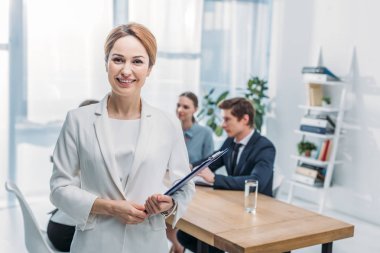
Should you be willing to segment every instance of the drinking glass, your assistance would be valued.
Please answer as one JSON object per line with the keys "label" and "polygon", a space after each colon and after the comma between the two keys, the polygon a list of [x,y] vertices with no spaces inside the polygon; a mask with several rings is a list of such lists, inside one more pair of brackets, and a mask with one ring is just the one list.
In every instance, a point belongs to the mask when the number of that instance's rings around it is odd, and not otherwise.
{"label": "drinking glass", "polygon": [[258,183],[260,183],[256,180],[250,179],[246,180],[245,181],[244,202],[245,210],[246,212],[251,213],[256,213],[257,204],[258,188]]}

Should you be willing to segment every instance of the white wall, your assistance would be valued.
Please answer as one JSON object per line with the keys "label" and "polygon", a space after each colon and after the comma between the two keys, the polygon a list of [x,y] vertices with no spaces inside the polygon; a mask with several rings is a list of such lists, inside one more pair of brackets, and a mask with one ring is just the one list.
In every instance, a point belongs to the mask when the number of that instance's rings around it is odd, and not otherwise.
{"label": "white wall", "polygon": [[[290,154],[296,152],[296,145],[300,137],[292,132],[296,129],[303,113],[297,106],[306,102],[304,87],[301,81],[301,70],[303,66],[316,65],[319,48],[322,47],[324,65],[328,67],[337,75],[345,76],[356,71],[357,75],[354,79],[352,90],[349,95],[349,109],[346,113],[345,120],[350,127],[346,131],[346,136],[341,143],[339,155],[344,161],[343,165],[334,170],[334,184],[329,193],[327,206],[372,222],[380,224],[380,165],[380,70],[380,33],[378,32],[380,1],[370,0],[274,0],[273,27],[270,74],[270,94],[273,98],[273,108],[268,121],[268,135],[277,146],[277,164],[289,178],[295,167],[295,161],[290,158]],[[354,46],[356,50],[356,58],[353,69],[351,69]],[[313,198],[313,192],[307,193],[303,192],[303,197]]]}

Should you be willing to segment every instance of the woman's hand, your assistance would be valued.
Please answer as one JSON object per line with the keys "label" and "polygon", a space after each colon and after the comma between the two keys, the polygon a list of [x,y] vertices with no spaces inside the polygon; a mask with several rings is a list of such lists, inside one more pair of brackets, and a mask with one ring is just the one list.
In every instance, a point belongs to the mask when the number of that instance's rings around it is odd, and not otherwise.
{"label": "woman's hand", "polygon": [[92,208],[91,213],[96,214],[109,215],[118,218],[122,223],[127,224],[137,224],[143,222],[148,216],[145,211],[144,205],[137,204],[131,201],[123,200],[109,200],[97,198],[95,201]]}
{"label": "woman's hand", "polygon": [[167,211],[172,210],[170,209],[174,208],[174,203],[173,199],[169,196],[160,194],[155,194],[147,198],[145,205],[145,211],[146,209],[148,215],[152,215],[161,213]]}
{"label": "woman's hand", "polygon": [[114,201],[116,202],[114,206],[114,216],[126,224],[137,224],[143,222],[147,216],[144,205],[142,205],[129,201],[121,200],[123,201]]}

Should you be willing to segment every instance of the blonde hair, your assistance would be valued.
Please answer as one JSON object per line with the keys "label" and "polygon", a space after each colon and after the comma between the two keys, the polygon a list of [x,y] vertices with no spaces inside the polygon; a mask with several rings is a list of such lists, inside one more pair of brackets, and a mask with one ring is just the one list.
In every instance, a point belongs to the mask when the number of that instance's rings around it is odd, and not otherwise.
{"label": "blonde hair", "polygon": [[107,37],[104,47],[105,57],[105,61],[108,62],[109,55],[116,41],[121,38],[127,36],[132,36],[139,40],[144,47],[147,52],[149,59],[149,67],[151,67],[155,64],[157,51],[157,45],[156,40],[153,34],[149,30],[149,29],[142,25],[137,23],[130,23],[126,24],[120,25],[112,29]]}

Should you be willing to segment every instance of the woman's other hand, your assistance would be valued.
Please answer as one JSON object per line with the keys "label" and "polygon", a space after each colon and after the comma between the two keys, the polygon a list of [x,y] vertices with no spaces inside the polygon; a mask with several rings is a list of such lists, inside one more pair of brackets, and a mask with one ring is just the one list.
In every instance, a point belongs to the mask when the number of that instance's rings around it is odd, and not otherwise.
{"label": "woman's other hand", "polygon": [[165,195],[159,194],[155,194],[147,198],[145,205],[145,211],[146,209],[148,215],[152,215],[157,214],[164,212],[170,212],[175,205],[173,200],[172,197]]}
{"label": "woman's other hand", "polygon": [[116,217],[126,224],[137,224],[143,222],[147,216],[144,205],[138,204],[131,201],[127,201],[123,200],[124,201],[116,201],[116,205],[114,207],[115,217]]}
{"label": "woman's other hand", "polygon": [[107,200],[98,198],[96,199],[92,208],[91,213],[96,214],[109,215],[121,220],[122,223],[127,224],[137,224],[143,222],[148,216],[143,205],[138,204],[131,201],[123,200]]}

